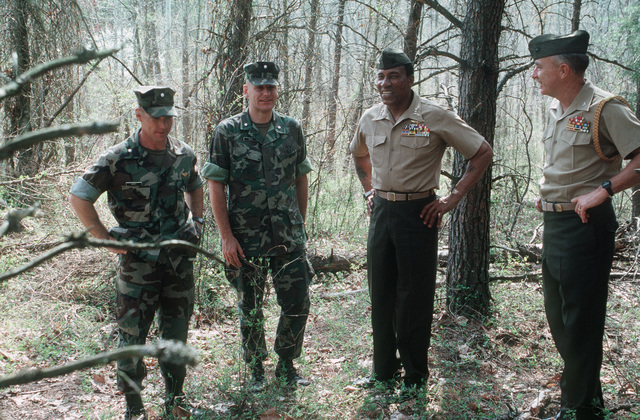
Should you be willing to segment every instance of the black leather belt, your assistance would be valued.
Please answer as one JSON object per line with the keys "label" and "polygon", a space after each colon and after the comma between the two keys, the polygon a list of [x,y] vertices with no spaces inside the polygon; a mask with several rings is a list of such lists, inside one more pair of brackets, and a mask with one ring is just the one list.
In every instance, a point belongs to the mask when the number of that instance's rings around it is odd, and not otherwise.
{"label": "black leather belt", "polygon": [[408,201],[420,199],[429,197],[434,194],[434,190],[432,189],[424,192],[412,193],[401,193],[382,191],[376,190],[376,194],[380,197],[389,201]]}

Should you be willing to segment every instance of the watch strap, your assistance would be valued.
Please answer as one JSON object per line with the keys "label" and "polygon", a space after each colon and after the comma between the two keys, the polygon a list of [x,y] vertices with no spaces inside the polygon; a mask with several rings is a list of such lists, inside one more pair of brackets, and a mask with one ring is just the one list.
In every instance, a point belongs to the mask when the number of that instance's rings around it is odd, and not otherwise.
{"label": "watch strap", "polygon": [[602,182],[602,187],[606,190],[609,195],[609,196],[613,196],[614,194],[610,180],[609,180]]}

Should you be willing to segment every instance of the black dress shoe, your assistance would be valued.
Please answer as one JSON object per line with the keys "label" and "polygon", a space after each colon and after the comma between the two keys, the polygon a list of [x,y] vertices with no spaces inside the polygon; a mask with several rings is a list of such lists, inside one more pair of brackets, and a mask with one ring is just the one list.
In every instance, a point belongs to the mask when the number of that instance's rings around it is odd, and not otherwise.
{"label": "black dress shoe", "polygon": [[398,382],[395,378],[384,380],[379,380],[372,376],[367,377],[363,377],[358,379],[353,382],[353,385],[365,389],[374,389],[379,390],[385,392],[394,392]]}
{"label": "black dress shoe", "polygon": [[369,376],[370,377],[363,377],[356,380],[352,383],[355,386],[361,388],[367,389],[371,389],[375,387],[376,383],[375,379],[374,378]]}

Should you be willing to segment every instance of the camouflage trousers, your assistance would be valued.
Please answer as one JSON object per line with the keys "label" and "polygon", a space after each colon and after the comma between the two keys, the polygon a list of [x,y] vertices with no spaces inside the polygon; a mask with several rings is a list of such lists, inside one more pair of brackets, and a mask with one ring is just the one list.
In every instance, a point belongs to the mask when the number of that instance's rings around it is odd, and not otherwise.
{"label": "camouflage trousers", "polygon": [[[162,254],[159,262],[151,263],[130,252],[126,254],[121,254],[116,281],[116,317],[119,328],[119,348],[131,345],[144,344],[155,316],[156,312],[160,338],[177,340],[186,344],[188,330],[188,323],[193,311],[194,295],[193,262],[184,257],[174,258],[174,265]],[[146,368],[141,358],[119,359],[117,364],[118,374],[118,388],[125,393],[138,392],[143,389],[143,381],[146,377]],[[181,383],[186,375],[186,366],[161,362],[160,367],[164,377]]]}
{"label": "camouflage trousers", "polygon": [[249,364],[266,359],[268,354],[265,339],[263,303],[267,276],[270,274],[281,311],[275,338],[274,351],[284,360],[294,359],[300,356],[310,306],[309,289],[313,271],[307,259],[305,250],[281,256],[254,258],[249,258],[240,269],[227,268],[227,277],[238,292],[238,302],[240,313],[240,325],[244,360]]}

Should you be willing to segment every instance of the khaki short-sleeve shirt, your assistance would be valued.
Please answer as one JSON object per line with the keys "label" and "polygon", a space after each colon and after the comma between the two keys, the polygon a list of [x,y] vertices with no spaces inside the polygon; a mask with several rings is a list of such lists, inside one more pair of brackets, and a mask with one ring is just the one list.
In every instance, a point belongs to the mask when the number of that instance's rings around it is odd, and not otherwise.
{"label": "khaki short-sleeve shirt", "polygon": [[447,146],[452,146],[468,159],[476,154],[484,140],[482,136],[462,120],[457,114],[413,93],[413,99],[410,106],[398,120],[394,120],[386,105],[378,104],[366,111],[361,118],[350,146],[351,153],[357,157],[370,156],[372,167],[372,187],[378,190],[411,193],[416,193],[438,188],[442,157]]}
{"label": "khaki short-sleeve shirt", "polygon": [[640,122],[627,106],[615,100],[608,102],[603,108],[599,123],[599,139],[603,153],[608,156],[619,152],[621,157],[612,162],[601,159],[595,149],[593,141],[593,126],[596,107],[601,100],[614,95],[596,87],[588,79],[582,89],[567,110],[563,113],[559,101],[554,100],[550,108],[547,126],[544,133],[545,161],[542,178],[539,184],[542,199],[549,202],[570,202],[572,198],[591,192],[620,171],[622,159],[631,157],[631,153],[640,147]]}

